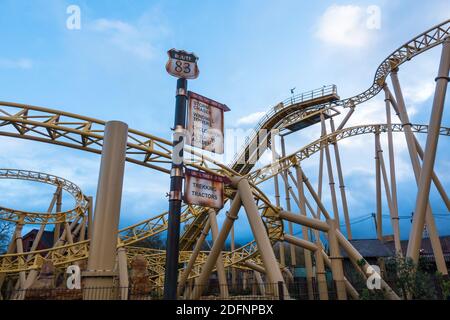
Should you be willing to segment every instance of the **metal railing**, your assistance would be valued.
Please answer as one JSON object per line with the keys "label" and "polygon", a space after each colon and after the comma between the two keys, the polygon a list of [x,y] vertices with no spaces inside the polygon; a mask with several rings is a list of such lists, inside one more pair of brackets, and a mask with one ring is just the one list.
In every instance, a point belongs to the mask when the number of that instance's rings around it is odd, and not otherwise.
{"label": "metal railing", "polygon": [[337,89],[336,85],[330,85],[320,88],[299,94],[293,96],[281,102],[275,106],[270,108],[266,114],[260,119],[255,127],[252,131],[249,136],[246,137],[243,147],[236,153],[232,161],[229,166],[232,167],[245,152],[251,141],[253,141],[261,129],[264,124],[277,113],[293,105],[316,99],[322,97],[330,95],[337,94]]}

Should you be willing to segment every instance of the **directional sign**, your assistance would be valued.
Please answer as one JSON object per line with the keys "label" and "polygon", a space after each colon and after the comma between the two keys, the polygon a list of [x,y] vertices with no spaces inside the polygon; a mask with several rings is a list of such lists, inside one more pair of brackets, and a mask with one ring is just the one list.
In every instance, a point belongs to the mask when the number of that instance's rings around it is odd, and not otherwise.
{"label": "directional sign", "polygon": [[224,199],[223,192],[224,194],[224,184],[229,182],[227,178],[199,171],[196,171],[186,168],[185,175],[184,201],[188,204],[220,209],[223,207]]}
{"label": "directional sign", "polygon": [[178,78],[191,79],[196,79],[199,74],[199,70],[197,64],[198,58],[195,54],[191,53],[181,50],[172,49],[168,51],[169,60],[166,64],[166,68],[167,72],[173,76]]}
{"label": "directional sign", "polygon": [[230,110],[226,105],[205,97],[193,92],[188,92],[188,116],[187,131],[188,133],[186,141],[188,145],[219,154],[224,154],[224,112]]}

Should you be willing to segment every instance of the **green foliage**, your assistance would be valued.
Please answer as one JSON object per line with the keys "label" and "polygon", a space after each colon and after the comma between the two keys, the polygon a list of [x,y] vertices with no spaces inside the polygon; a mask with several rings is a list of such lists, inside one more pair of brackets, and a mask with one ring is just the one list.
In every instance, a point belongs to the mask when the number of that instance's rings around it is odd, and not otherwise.
{"label": "green foliage", "polygon": [[442,291],[442,295],[444,299],[450,299],[450,280],[448,276],[444,277],[441,272],[437,272],[436,275],[437,280],[440,285]]}
{"label": "green foliage", "polygon": [[362,267],[366,264],[366,260],[365,259],[361,259],[357,261],[357,265],[360,267]]}
{"label": "green foliage", "polygon": [[390,274],[394,275],[394,282],[404,299],[408,300],[411,299],[419,299],[423,300],[436,299],[436,292],[432,275],[428,271],[429,266],[425,261],[421,261],[417,264],[415,264],[410,257],[395,256],[386,260],[386,267]]}
{"label": "green foliage", "polygon": [[134,245],[134,246],[139,247],[155,249],[159,249],[161,250],[165,249],[165,244],[161,239],[159,235],[159,234],[153,236],[140,241],[135,244]]}
{"label": "green foliage", "polygon": [[361,293],[360,295],[360,299],[363,300],[384,300],[385,298],[384,291],[382,290],[370,290],[366,288],[363,288]]}

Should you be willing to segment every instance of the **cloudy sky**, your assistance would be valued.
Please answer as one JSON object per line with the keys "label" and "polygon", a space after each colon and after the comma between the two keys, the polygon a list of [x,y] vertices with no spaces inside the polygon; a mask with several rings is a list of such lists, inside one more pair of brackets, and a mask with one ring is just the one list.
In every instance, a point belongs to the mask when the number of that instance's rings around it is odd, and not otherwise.
{"label": "cloudy sky", "polygon": [[[188,83],[190,89],[224,103],[233,110],[226,114],[227,135],[243,137],[267,110],[288,97],[292,87],[298,93],[335,83],[342,98],[360,93],[371,85],[376,69],[383,59],[402,44],[427,29],[449,18],[450,6],[449,1],[288,1],[126,1],[0,0],[0,100],[24,103],[67,111],[104,120],[123,120],[132,128],[170,139],[173,118],[175,79],[167,74],[164,68],[168,49],[177,48],[195,52],[199,56],[200,77]],[[36,170],[59,175],[76,183],[89,195],[95,196],[100,156],[54,146],[1,137],[0,167]],[[340,144],[354,237],[361,238],[375,237],[374,220],[364,218],[375,212],[373,135],[349,139]],[[167,209],[168,178],[164,175],[127,163],[122,210],[121,227],[163,212]],[[412,123],[428,123],[441,47],[436,47],[402,66],[399,74]],[[49,187],[14,181],[0,181],[1,205],[20,209],[39,210],[45,209],[53,191]],[[395,139],[400,215],[409,217],[414,209],[416,191],[403,134],[396,134]],[[385,122],[383,97],[380,95],[357,109],[348,125],[353,125]],[[449,142],[442,138],[439,144],[436,171],[448,191],[450,184]],[[440,234],[450,234],[450,221],[447,210],[436,192],[432,189],[431,203],[435,213]],[[287,151],[292,152],[318,138],[319,128],[312,127],[287,138]],[[67,28],[67,7],[77,5],[81,10],[81,28],[73,31]],[[244,217],[237,228],[237,238],[241,243],[252,237]],[[306,173],[316,184],[317,156],[304,162]],[[410,219],[401,219],[401,238],[408,237]],[[447,102],[442,126],[449,126],[449,106]],[[272,184],[262,186],[269,196],[273,197]],[[391,234],[389,219],[384,219],[385,234]],[[232,156],[238,146],[229,146],[226,155]],[[380,24],[373,24],[374,14],[380,13]],[[324,192],[324,201],[329,205],[329,192]],[[72,202],[68,198],[64,206],[70,207]],[[386,204],[383,215],[389,214]]]}

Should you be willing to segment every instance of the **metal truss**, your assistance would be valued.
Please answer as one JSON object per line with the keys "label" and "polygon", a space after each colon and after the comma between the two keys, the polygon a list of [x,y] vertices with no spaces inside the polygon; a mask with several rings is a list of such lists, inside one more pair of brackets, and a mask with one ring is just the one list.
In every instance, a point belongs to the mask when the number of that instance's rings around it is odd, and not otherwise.
{"label": "metal truss", "polygon": [[[94,153],[101,155],[105,125],[104,121],[56,110],[16,103],[0,102],[0,135],[54,144]],[[256,133],[261,129],[269,130],[282,128],[322,112],[332,112],[328,109],[339,107],[354,107],[372,98],[382,90],[387,76],[405,62],[422,53],[442,43],[450,34],[450,19],[424,32],[397,49],[382,62],[376,71],[373,83],[370,88],[355,96],[348,98],[325,103],[311,103],[315,100],[313,93],[310,100],[296,98],[275,107],[258,123]],[[283,158],[273,164],[250,172],[254,165],[240,166],[239,161],[243,153],[238,154],[232,164],[228,167],[199,156],[188,166],[230,176],[245,174],[252,186],[252,192],[272,244],[283,237],[283,224],[279,217],[280,208],[274,207],[257,185],[306,159],[327,145],[346,138],[369,133],[386,132],[389,128],[384,124],[373,124],[353,127],[337,131],[315,141],[293,154]],[[31,180],[57,185],[72,194],[78,202],[84,205],[78,210],[52,214],[28,213],[0,207],[0,218],[12,222],[28,224],[41,224],[66,222],[74,219],[85,212],[85,198],[77,186],[64,179],[49,175],[17,170],[0,171],[0,178],[13,178]],[[76,261],[85,260],[89,255],[89,240],[48,249],[30,252],[0,255],[0,273],[14,273],[39,269],[45,258],[51,260],[56,267],[65,266]],[[128,134],[126,161],[168,174],[171,160],[172,143],[168,140],[131,129]],[[151,266],[150,274],[155,284],[160,286],[163,278],[164,252],[145,252],[141,249],[130,248],[132,244],[157,234],[167,229],[167,212],[159,215],[119,231],[118,247],[126,247],[129,259],[139,254],[144,255]],[[205,209],[185,205],[181,218],[183,222],[191,222],[182,239],[181,248],[189,248],[198,237],[205,224],[207,213]],[[243,261],[259,261],[257,243],[253,241],[233,251],[223,253],[224,266],[242,267]],[[197,277],[208,256],[208,252],[201,252],[188,278]],[[428,125],[411,125],[412,132],[428,133]],[[243,149],[244,154],[258,136],[254,134],[247,139]],[[180,257],[181,261],[189,261],[190,251],[183,251]],[[390,129],[394,132],[400,132],[404,128],[399,124],[393,124]],[[450,128],[441,128],[440,134],[450,136]],[[234,190],[229,189],[226,196],[230,199]]]}
{"label": "metal truss", "polygon": [[[311,143],[301,149],[290,155],[280,159],[273,163],[260,168],[247,175],[248,179],[255,185],[257,185],[288,169],[311,156],[322,149],[324,145],[329,145],[343,139],[359,135],[380,132],[387,132],[387,124],[374,124],[372,125],[364,125],[351,127],[340,130],[330,134]],[[428,125],[414,124],[411,127],[412,131],[418,133],[428,133]],[[391,126],[392,132],[402,132],[404,127],[400,124],[392,124]],[[442,127],[440,130],[440,134],[446,136],[450,136],[450,128]]]}
{"label": "metal truss", "polygon": [[49,184],[61,188],[69,193],[75,199],[75,208],[66,211],[53,213],[29,212],[11,209],[4,207],[0,207],[0,219],[11,222],[25,224],[55,224],[73,220],[78,216],[82,216],[87,212],[88,206],[88,202],[86,198],[79,187],[66,179],[45,173],[25,170],[9,169],[0,169],[0,179],[11,179],[32,181]]}

